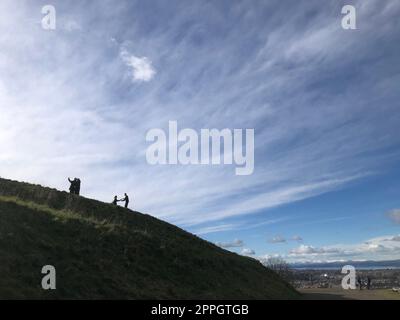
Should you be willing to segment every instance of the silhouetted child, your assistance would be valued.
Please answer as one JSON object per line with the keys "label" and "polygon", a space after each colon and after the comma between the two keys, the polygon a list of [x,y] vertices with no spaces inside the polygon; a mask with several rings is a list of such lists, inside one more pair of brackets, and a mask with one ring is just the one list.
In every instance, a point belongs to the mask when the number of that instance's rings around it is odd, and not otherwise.
{"label": "silhouetted child", "polygon": [[117,196],[115,196],[113,201],[112,204],[116,206],[117,206],[117,202],[121,200],[119,200],[118,201]]}

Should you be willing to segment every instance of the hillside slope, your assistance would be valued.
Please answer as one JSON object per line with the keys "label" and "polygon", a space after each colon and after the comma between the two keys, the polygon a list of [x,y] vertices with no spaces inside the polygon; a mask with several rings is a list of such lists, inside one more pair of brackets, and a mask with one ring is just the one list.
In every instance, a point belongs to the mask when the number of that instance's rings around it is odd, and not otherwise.
{"label": "hillside slope", "polygon": [[[75,299],[242,299],[281,299],[296,298],[298,293],[271,271],[264,267],[256,260],[231,253],[174,226],[144,214],[40,186],[0,179],[0,299],[21,298],[46,299],[50,298]],[[41,270],[44,265],[54,265],[57,272],[57,290],[41,290]]]}

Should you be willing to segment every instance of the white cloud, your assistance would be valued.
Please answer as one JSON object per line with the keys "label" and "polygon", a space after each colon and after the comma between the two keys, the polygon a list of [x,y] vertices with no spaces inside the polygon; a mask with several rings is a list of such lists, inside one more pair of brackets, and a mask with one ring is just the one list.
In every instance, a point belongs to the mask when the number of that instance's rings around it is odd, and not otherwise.
{"label": "white cloud", "polygon": [[400,235],[396,235],[398,236],[395,236],[390,239],[387,240],[389,241],[400,241]]}
{"label": "white cloud", "polygon": [[243,248],[241,252],[242,255],[245,255],[252,256],[256,254],[254,250],[247,248]]}
{"label": "white cloud", "polygon": [[241,221],[236,223],[222,224],[213,225],[205,227],[201,227],[192,232],[195,234],[200,235],[202,235],[212,233],[228,231],[233,230],[246,230],[258,228],[263,226],[270,225],[288,220],[285,216],[277,219],[271,219],[262,221],[255,223],[246,223],[246,221]]}
{"label": "white cloud", "polygon": [[265,254],[261,256],[258,256],[257,259],[262,263],[266,265],[268,260],[271,259],[277,258],[280,259],[285,260],[285,257],[283,255],[276,253],[272,254]]}
{"label": "white cloud", "polygon": [[120,55],[123,60],[127,66],[131,67],[132,75],[132,80],[135,82],[147,82],[153,79],[157,71],[153,68],[152,63],[147,57],[138,57],[130,53],[126,50],[122,48]]}
{"label": "white cloud", "polygon": [[202,235],[212,233],[226,231],[232,230],[238,227],[234,224],[220,224],[222,225],[218,225],[200,228],[193,232],[198,235]]}
{"label": "white cloud", "polygon": [[284,237],[280,236],[277,236],[273,237],[274,238],[268,240],[268,242],[273,243],[285,243],[286,241],[286,239]]}
{"label": "white cloud", "polygon": [[377,260],[400,259],[400,236],[383,236],[367,240],[363,243],[355,244],[340,244],[332,246],[315,247],[310,245],[304,245],[304,244],[290,250],[286,258],[292,261],[301,261],[305,262],[322,261],[333,261],[356,260]]}
{"label": "white cloud", "polygon": [[300,245],[299,247],[295,248],[290,251],[290,255],[305,255],[318,254],[322,254],[325,252],[324,249],[320,248],[316,248],[312,246],[306,245]]}
{"label": "white cloud", "polygon": [[[344,184],[357,179],[368,174],[364,172],[364,175],[357,175],[331,179],[324,179],[321,181],[315,181],[311,183],[295,184],[289,184],[283,187],[278,187],[273,190],[253,195],[246,200],[238,201],[230,201],[220,210],[215,210],[206,214],[189,216],[185,215],[182,220],[177,220],[177,222],[188,225],[193,225],[201,223],[205,221],[216,221],[228,217],[253,213],[263,209],[267,209],[279,206],[288,203],[308,198],[335,189]],[[224,186],[225,190],[230,189],[232,193],[237,192],[237,188],[246,188],[243,184],[238,185],[232,184],[229,186]],[[211,185],[203,186],[205,190],[212,194],[215,186],[218,190],[221,185],[212,183]],[[257,180],[263,176],[261,172],[258,177],[252,179]],[[220,173],[228,179],[225,171]],[[216,190],[214,194],[220,194]],[[225,178],[219,178],[220,181]],[[266,179],[270,179],[269,175]]]}
{"label": "white cloud", "polygon": [[230,242],[217,242],[216,245],[222,248],[229,248],[242,247],[244,244],[242,240],[236,239],[234,241]]}
{"label": "white cloud", "polygon": [[303,238],[301,236],[297,235],[296,235],[292,237],[292,240],[299,242],[302,242],[303,240]]}

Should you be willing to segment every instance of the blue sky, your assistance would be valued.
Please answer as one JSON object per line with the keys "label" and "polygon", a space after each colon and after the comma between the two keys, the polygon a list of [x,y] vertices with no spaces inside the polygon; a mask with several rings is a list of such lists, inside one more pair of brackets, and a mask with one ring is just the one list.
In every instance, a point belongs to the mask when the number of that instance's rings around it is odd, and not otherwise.
{"label": "blue sky", "polygon": [[[261,258],[278,255],[290,261],[324,261],[354,259],[400,259],[400,181],[400,114],[399,109],[400,57],[400,2],[379,0],[357,1],[135,1],[18,1],[4,0],[0,5],[0,176],[68,190],[67,176],[78,176],[83,180],[82,193],[86,196],[110,202],[115,194],[130,193],[135,210],[148,213],[180,226],[228,249]],[[178,122],[179,128],[255,129],[255,172],[248,176],[236,176],[231,165],[204,166],[188,165],[149,165],[146,161],[146,133],[153,128],[167,128],[170,120]],[[344,4],[353,4],[357,11],[357,30],[343,30],[341,9]],[[48,3],[56,8],[57,19],[56,30],[42,30],[42,6]]]}

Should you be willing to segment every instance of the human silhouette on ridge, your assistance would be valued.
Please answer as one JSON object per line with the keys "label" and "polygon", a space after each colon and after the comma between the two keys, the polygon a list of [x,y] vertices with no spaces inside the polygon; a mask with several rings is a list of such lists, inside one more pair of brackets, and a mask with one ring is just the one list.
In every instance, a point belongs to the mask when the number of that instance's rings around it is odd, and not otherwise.
{"label": "human silhouette on ridge", "polygon": [[74,178],[74,180],[68,178],[69,183],[70,181],[70,186],[69,190],[71,194],[74,194],[78,195],[80,194],[81,180],[78,178]]}
{"label": "human silhouette on ridge", "polygon": [[128,208],[129,202],[129,197],[126,192],[124,195],[125,196],[124,198],[119,200],[120,201],[124,201],[125,203],[125,208]]}

